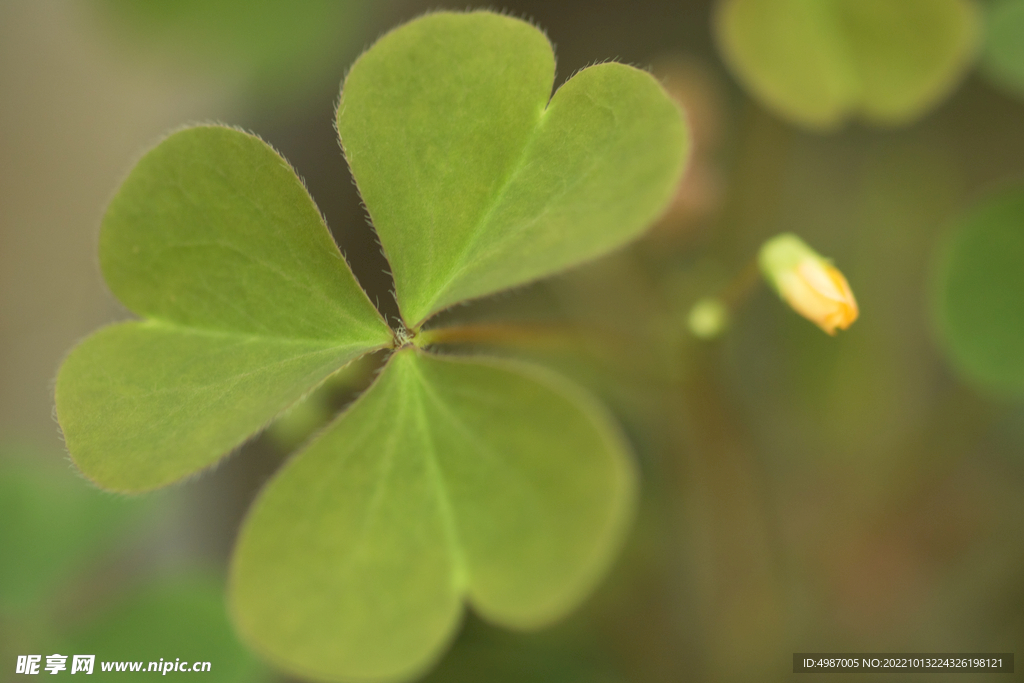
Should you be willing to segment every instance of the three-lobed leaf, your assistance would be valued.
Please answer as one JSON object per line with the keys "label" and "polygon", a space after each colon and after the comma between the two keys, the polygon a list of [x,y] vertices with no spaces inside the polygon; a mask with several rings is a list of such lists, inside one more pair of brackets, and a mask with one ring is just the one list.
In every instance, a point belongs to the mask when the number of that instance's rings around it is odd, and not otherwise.
{"label": "three-lobed leaf", "polygon": [[523,21],[485,12],[429,14],[386,35],[355,64],[345,83],[337,121],[344,149],[394,272],[398,302],[412,333],[392,333],[354,279],[297,176],[282,158],[256,137],[220,126],[201,126],[173,134],[142,158],[111,203],[103,222],[99,249],[103,273],[115,295],[143,320],[112,325],[85,340],[67,357],[56,382],[57,411],[71,455],[87,475],[109,489],[142,490],[170,483],[213,463],[291,407],[355,357],[383,347],[398,348],[373,386],[268,484],[245,523],[231,568],[234,617],[249,642],[288,671],[324,680],[393,679],[413,675],[438,657],[467,603],[494,622],[524,629],[549,623],[577,605],[608,564],[628,521],[635,483],[626,448],[609,419],[584,393],[538,369],[498,361],[441,358],[406,343],[429,316],[450,305],[533,280],[601,255],[635,237],[666,207],[680,178],[689,142],[681,113],[649,74],[609,63],[584,69],[550,97],[555,68],[551,46],[541,32]]}
{"label": "three-lobed leaf", "polygon": [[486,12],[466,14],[434,13],[390,32],[355,62],[345,81],[338,111],[338,128],[347,159],[392,268],[398,302],[407,325],[417,328],[427,317],[453,304],[535,280],[611,251],[639,235],[659,215],[676,190],[689,143],[678,109],[649,74],[618,63],[599,64],[580,71],[552,95],[555,63],[551,45],[540,31],[521,21]]}
{"label": "three-lobed leaf", "polygon": [[985,389],[1002,394],[1024,394],[1024,189],[1014,188],[982,201],[959,220],[939,255],[934,294],[934,309],[942,342],[955,367],[970,381]]}
{"label": "three-lobed leaf", "polygon": [[981,24],[973,0],[719,0],[714,23],[718,45],[727,64],[744,86],[776,113],[795,123],[814,129],[836,128],[852,115],[880,125],[899,125],[915,120],[942,99],[960,80],[973,57]]}
{"label": "three-lobed leaf", "polygon": [[598,407],[572,385],[539,369],[496,360],[458,359],[407,349],[396,352],[375,384],[310,447],[301,453],[276,476],[253,507],[239,541],[232,566],[232,601],[241,630],[283,668],[316,678],[389,679],[413,675],[433,661],[458,624],[465,598],[481,616],[522,629],[550,623],[579,601],[609,561],[630,513],[634,477],[624,442]]}

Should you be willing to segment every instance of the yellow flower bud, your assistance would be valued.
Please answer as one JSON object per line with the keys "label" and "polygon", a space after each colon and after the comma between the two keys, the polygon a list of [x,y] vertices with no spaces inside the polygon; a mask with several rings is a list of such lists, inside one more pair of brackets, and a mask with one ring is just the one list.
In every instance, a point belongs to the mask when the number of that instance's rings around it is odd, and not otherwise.
{"label": "yellow flower bud", "polygon": [[855,298],[844,276],[828,259],[823,258],[796,236],[791,234],[781,234],[767,241],[762,247],[758,259],[762,272],[784,301],[800,314],[814,323],[831,336],[838,329],[847,329],[858,317],[859,311]]}

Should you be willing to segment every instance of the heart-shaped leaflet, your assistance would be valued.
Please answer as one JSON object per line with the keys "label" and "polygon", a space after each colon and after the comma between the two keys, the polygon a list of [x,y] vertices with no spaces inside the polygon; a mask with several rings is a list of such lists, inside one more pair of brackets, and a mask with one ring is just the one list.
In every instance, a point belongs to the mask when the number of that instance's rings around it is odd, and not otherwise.
{"label": "heart-shaped leaflet", "polygon": [[656,219],[676,190],[689,141],[677,107],[648,73],[615,62],[582,69],[551,96],[555,73],[553,48],[544,35],[530,24],[481,11],[470,14],[434,13],[389,33],[358,59],[346,78],[338,111],[338,128],[346,156],[392,268],[398,301],[407,326],[417,328],[432,314],[451,305],[535,280],[604,254],[635,238]]}

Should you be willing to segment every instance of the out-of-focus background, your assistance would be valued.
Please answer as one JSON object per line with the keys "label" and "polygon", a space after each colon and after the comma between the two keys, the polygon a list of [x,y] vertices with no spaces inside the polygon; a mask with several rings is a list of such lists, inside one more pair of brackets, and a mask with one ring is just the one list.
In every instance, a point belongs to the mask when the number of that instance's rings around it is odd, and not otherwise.
{"label": "out-of-focus background", "polygon": [[[829,131],[811,130],[759,98],[724,60],[714,38],[712,1],[608,2],[513,0],[500,7],[543,27],[557,48],[559,82],[593,61],[616,59],[650,69],[685,106],[695,143],[689,170],[671,211],[644,239],[623,252],[538,285],[456,309],[445,317],[465,323],[511,322],[519,332],[483,342],[491,353],[528,355],[572,376],[607,401],[632,439],[643,478],[637,525],[611,575],[579,612],[555,628],[528,634],[505,632],[471,617],[429,681],[673,682],[789,680],[794,652],[1011,652],[1024,642],[1024,398],[966,372],[940,330],[943,256],[964,212],[994,191],[1024,183],[1024,66],[1013,81],[1013,45],[1024,45],[1024,33],[1009,33],[1009,71],[987,55],[985,22],[968,61],[948,79],[946,95],[898,127],[852,122]],[[335,381],[321,411],[309,411],[259,437],[205,475],[157,494],[130,499],[95,490],[73,471],[52,415],[52,382],[64,353],[96,327],[128,316],[103,286],[96,254],[99,221],[106,202],[137,158],[166,132],[190,122],[221,121],[251,130],[278,148],[302,175],[362,284],[393,315],[386,268],[341,155],[333,127],[333,108],[347,65],[387,29],[439,5],[411,0],[177,0],[0,0],[0,681],[13,680],[16,655],[94,653],[101,659],[207,658],[221,681],[285,681],[236,642],[223,607],[223,571],[250,499],[304,435],[369,381],[374,363],[357,366]],[[788,309],[766,287],[743,284],[760,243],[782,231],[794,231],[841,267],[859,300],[862,320],[832,339]],[[736,302],[732,325],[718,341],[699,342],[686,331],[687,311],[701,297],[725,292]],[[1022,2],[978,3],[979,14]]]}

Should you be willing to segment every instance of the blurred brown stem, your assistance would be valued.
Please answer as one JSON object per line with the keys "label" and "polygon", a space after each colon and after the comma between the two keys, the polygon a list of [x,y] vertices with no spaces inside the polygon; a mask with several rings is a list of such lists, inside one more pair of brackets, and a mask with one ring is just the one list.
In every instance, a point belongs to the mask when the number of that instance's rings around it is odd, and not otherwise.
{"label": "blurred brown stem", "polygon": [[753,293],[762,280],[760,269],[756,258],[753,258],[743,267],[726,287],[718,298],[731,312],[735,312]]}
{"label": "blurred brown stem", "polygon": [[571,347],[574,339],[578,336],[578,332],[572,328],[562,325],[487,323],[476,323],[429,329],[418,334],[421,345],[478,343],[520,346]]}
{"label": "blurred brown stem", "polygon": [[748,680],[755,677],[765,658],[783,647],[784,637],[778,579],[777,534],[763,476],[753,456],[753,448],[744,434],[743,424],[724,389],[721,374],[721,346],[713,345],[694,349],[692,367],[679,387],[688,455],[681,472],[688,495],[685,514],[689,519],[695,543],[703,545],[694,555],[702,585],[708,628],[706,635],[710,669],[722,673],[722,680]]}

